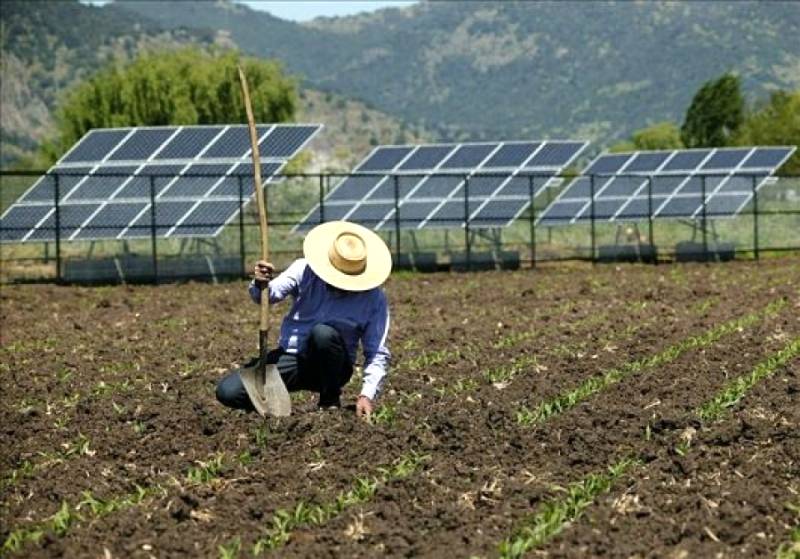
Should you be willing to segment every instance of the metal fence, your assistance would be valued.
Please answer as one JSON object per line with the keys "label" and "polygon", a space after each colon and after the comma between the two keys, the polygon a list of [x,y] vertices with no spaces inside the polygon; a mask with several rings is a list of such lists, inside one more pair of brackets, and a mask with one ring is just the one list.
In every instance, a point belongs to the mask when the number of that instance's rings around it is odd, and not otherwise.
{"label": "metal fence", "polygon": [[[383,224],[378,230],[393,252],[396,269],[449,270],[515,269],[559,260],[667,262],[675,260],[722,261],[737,258],[759,259],[769,254],[800,250],[800,176],[780,176],[770,179],[771,184],[757,189],[763,177],[751,176],[752,200],[736,217],[720,218],[707,210],[706,178],[702,178],[702,208],[693,219],[664,219],[654,216],[655,200],[652,178],[635,175],[640,180],[646,179],[647,210],[622,222],[607,219],[594,186],[608,176],[592,175],[586,215],[572,224],[555,226],[536,223],[548,205],[572,178],[538,174],[515,174],[516,182],[528,181],[528,206],[504,227],[490,217],[475,216],[475,209],[486,197],[471,186],[477,178],[467,175],[455,175],[463,184],[460,194],[447,198],[452,207],[464,209],[423,222],[403,203],[404,183],[421,178],[408,175],[388,175],[392,185],[391,218],[359,218],[363,225]],[[159,196],[164,185],[175,179],[175,175],[141,175],[147,208],[128,234],[112,239],[71,238],[82,223],[64,220],[68,191],[85,176],[73,173],[0,171],[0,214],[42,177],[52,185],[52,201],[39,201],[53,210],[26,242],[7,242],[19,233],[15,224],[0,223],[0,281],[47,281],[82,283],[152,282],[248,277],[252,261],[259,256],[257,213],[252,200],[252,176],[234,176],[239,192],[232,197],[239,210],[217,236],[164,236],[165,229],[174,225],[160,220],[161,209],[169,201]],[[278,177],[267,185],[271,232],[271,258],[280,269],[302,253],[302,233],[292,230],[319,204],[314,223],[342,218],[342,206],[326,204],[325,197],[348,174],[322,173]],[[92,228],[120,229],[119,222]],[[110,191],[98,194],[97,201],[112,195]],[[203,174],[206,181],[222,175]],[[194,222],[195,227],[216,225]]]}

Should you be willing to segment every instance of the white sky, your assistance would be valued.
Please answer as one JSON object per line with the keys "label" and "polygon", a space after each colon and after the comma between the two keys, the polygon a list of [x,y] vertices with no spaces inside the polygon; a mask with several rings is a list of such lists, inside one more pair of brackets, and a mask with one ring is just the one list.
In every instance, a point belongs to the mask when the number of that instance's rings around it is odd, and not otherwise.
{"label": "white sky", "polygon": [[[320,16],[343,16],[374,11],[381,8],[392,7],[405,7],[415,4],[418,0],[371,0],[349,1],[309,1],[305,0],[283,1],[259,0],[234,0],[237,2],[245,4],[254,9],[264,11],[283,19],[301,22],[310,20]],[[110,0],[79,0],[83,3],[101,5],[106,3]]]}
{"label": "white sky", "polygon": [[307,21],[319,16],[344,16],[364,12],[368,12],[387,7],[404,7],[416,3],[415,1],[401,0],[321,1],[308,1],[304,0],[286,1],[242,0],[236,0],[241,3],[246,4],[252,8],[268,12],[283,19],[298,21]]}

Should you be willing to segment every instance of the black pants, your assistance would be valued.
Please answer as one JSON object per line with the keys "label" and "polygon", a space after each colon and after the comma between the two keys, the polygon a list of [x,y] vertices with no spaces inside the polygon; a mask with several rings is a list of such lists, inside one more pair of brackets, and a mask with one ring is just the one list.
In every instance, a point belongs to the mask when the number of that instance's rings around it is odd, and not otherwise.
{"label": "black pants", "polygon": [[[336,329],[326,324],[317,324],[311,329],[305,349],[302,353],[290,354],[279,348],[269,352],[267,362],[275,364],[289,392],[304,390],[320,393],[319,406],[339,406],[342,387],[347,384],[352,375],[352,366],[343,339]],[[223,405],[233,408],[254,411],[253,406],[237,371],[221,379],[217,385],[216,397]]]}

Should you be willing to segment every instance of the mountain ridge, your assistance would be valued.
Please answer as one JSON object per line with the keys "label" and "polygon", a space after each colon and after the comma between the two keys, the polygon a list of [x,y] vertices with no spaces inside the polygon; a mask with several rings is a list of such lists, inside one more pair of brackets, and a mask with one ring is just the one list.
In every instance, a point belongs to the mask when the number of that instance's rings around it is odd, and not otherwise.
{"label": "mountain ridge", "polygon": [[318,19],[306,24],[293,24],[230,2],[205,3],[193,10],[180,10],[177,2],[160,2],[157,15],[151,3],[114,3],[115,8],[159,20],[167,28],[182,26],[197,29],[211,25],[228,30],[237,46],[252,54],[278,57],[313,86],[361,99],[381,110],[437,130],[442,137],[479,139],[502,134],[510,139],[547,135],[583,135],[608,141],[626,136],[634,129],[660,120],[679,120],[694,91],[707,80],[729,71],[739,72],[749,95],[763,98],[771,89],[800,87],[800,76],[792,72],[800,66],[800,46],[789,40],[794,29],[800,28],[800,4],[789,3],[534,2],[425,2],[405,8],[391,8],[364,15]]}
{"label": "mountain ridge", "polygon": [[[174,48],[185,45],[236,47],[250,55],[279,58],[290,73],[302,77],[304,87],[317,89],[315,115],[333,114],[346,98],[361,101],[348,114],[372,110],[383,125],[368,141],[393,136],[385,126],[391,122],[406,130],[398,136],[458,140],[557,138],[571,137],[592,140],[599,149],[651,123],[667,120],[680,121],[693,94],[702,83],[727,71],[739,72],[749,98],[764,98],[771,90],[800,88],[800,45],[789,39],[800,24],[800,3],[726,3],[422,2],[406,8],[388,8],[354,16],[316,19],[300,25],[226,0],[200,3],[176,2],[114,2],[101,6],[86,6],[75,1],[23,2],[5,0],[0,19],[2,55],[2,119],[3,165],[29,151],[53,129],[52,114],[61,91],[114,57],[127,59],[146,49]],[[353,134],[369,134],[367,128],[350,126],[340,121]]]}

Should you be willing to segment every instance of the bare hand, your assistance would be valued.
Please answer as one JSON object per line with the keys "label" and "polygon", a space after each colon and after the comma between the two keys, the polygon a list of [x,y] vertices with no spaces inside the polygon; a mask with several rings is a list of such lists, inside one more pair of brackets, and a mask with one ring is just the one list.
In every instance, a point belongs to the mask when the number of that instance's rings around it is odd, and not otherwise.
{"label": "bare hand", "polygon": [[367,396],[361,395],[357,398],[356,407],[356,412],[357,416],[367,419],[371,416],[373,409],[374,405],[372,401]]}
{"label": "bare hand", "polygon": [[261,260],[260,260],[255,263],[254,270],[254,279],[259,288],[265,288],[274,276],[274,267],[271,263]]}

